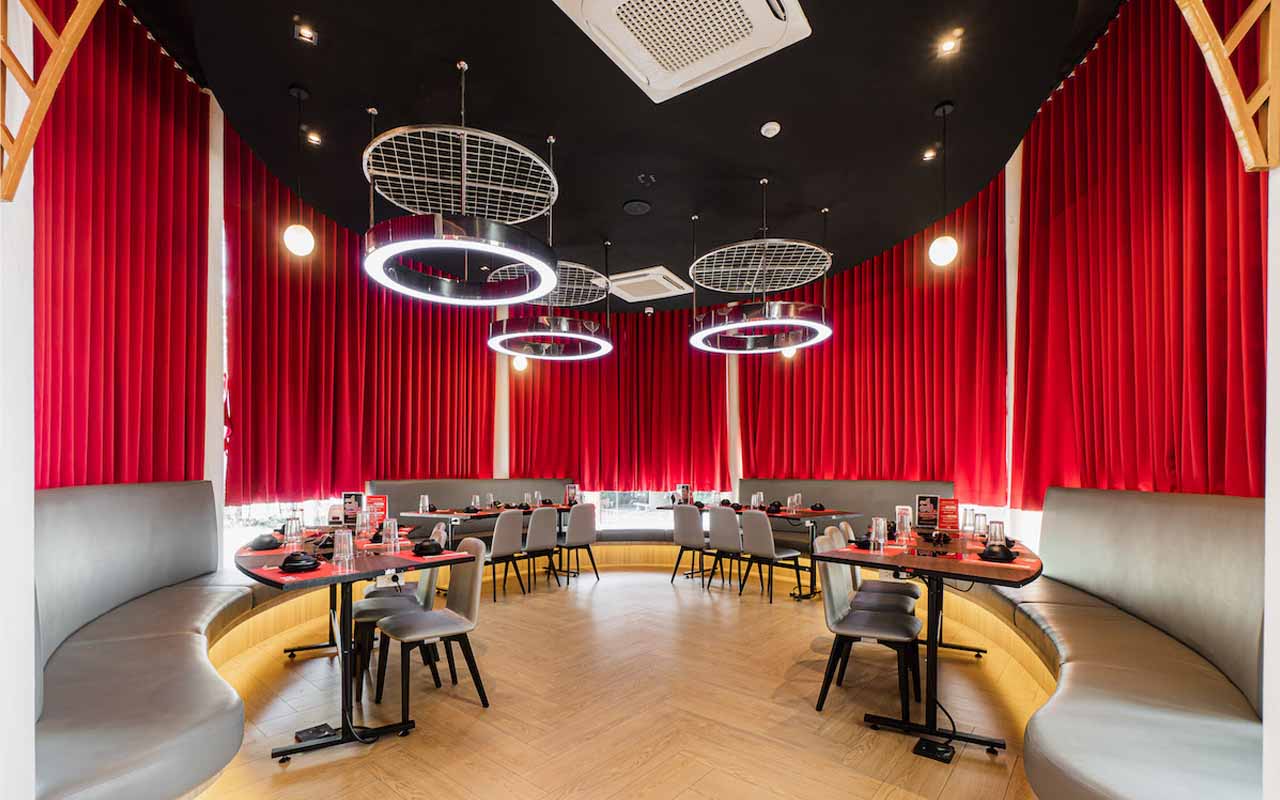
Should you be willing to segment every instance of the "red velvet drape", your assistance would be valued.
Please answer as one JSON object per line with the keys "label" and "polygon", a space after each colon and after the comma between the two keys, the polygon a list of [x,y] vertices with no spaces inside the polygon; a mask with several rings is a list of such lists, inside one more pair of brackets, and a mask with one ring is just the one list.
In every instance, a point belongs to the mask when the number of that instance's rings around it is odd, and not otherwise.
{"label": "red velvet drape", "polygon": [[[33,162],[34,219],[36,487],[203,478],[207,282],[208,100],[117,3],[104,3],[72,60],[38,137]],[[41,5],[60,27],[75,5],[69,0],[50,0]],[[49,55],[42,37],[35,35],[37,70]]]}
{"label": "red velvet drape", "polygon": [[[1263,487],[1265,376],[1265,176],[1245,174],[1218,95],[1177,7],[1167,0],[1131,0],[1088,59],[1039,112],[1025,138],[1016,350],[1012,501],[1015,506],[1040,509],[1047,486],[1262,495]],[[1243,0],[1208,4],[1229,27],[1248,3]]]}
{"label": "red velvet drape", "polygon": [[[834,337],[787,360],[777,355],[739,357],[743,475],[752,478],[954,480],[957,497],[968,503],[1003,504],[1006,493],[1005,446],[1005,316],[1003,175],[999,175],[978,195],[938,224],[868,261],[832,277],[826,289]],[[951,267],[935,268],[927,260],[928,244],[944,229],[958,239],[962,251]],[[822,303],[822,282],[787,293],[790,297]]]}
{"label": "red velvet drape", "polygon": [[[657,312],[651,317],[638,313],[612,314],[611,334],[615,350],[607,356],[589,361],[558,363],[533,360],[525,373],[511,371],[510,412],[510,476],[574,478],[585,490],[660,491],[673,489],[677,483],[691,483],[698,491],[729,489],[724,361],[688,346],[690,311]],[[583,313],[577,315],[604,323],[602,314]],[[518,309],[517,314],[538,313],[529,309]]]}
{"label": "red velvet drape", "polygon": [[[228,125],[225,135],[225,216],[227,247],[228,439],[227,503],[331,497],[343,491],[359,490],[369,478],[488,477],[492,475],[493,360],[484,343],[490,312],[421,302],[395,296],[366,278],[361,267],[361,237],[304,205],[270,173]],[[281,231],[301,214],[317,238],[315,251],[307,258],[294,257],[282,246]]]}

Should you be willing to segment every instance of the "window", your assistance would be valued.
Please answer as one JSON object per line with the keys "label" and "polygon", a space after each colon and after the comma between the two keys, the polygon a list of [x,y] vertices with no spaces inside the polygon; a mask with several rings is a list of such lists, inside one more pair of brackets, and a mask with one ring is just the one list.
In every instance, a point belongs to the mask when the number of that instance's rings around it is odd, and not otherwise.
{"label": "window", "polygon": [[[669,492],[626,491],[584,492],[584,500],[597,505],[597,527],[602,530],[669,530],[674,526],[671,510],[658,510],[659,506],[670,505],[672,501]],[[695,499],[710,505],[718,504],[722,498],[730,497],[729,493],[713,492],[695,492]]]}

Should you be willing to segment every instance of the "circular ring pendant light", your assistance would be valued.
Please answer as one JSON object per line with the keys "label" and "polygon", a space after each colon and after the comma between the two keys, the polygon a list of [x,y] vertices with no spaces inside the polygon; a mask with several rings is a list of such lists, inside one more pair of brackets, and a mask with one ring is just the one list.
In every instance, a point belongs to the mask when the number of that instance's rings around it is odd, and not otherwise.
{"label": "circular ring pendant light", "polygon": [[[460,61],[461,125],[421,125],[400,127],[372,138],[363,155],[364,172],[370,183],[370,228],[365,237],[364,271],[373,279],[395,291],[428,301],[471,306],[497,306],[530,301],[552,292],[557,284],[556,257],[549,245],[513,225],[547,213],[558,196],[558,184],[551,168],[532,151],[502,136],[466,126],[465,98],[467,63]],[[431,252],[438,260],[461,261],[460,268],[426,272],[407,266],[395,257],[412,252]],[[472,273],[513,262],[527,273],[521,280],[471,282]],[[414,215],[373,224],[373,192]]]}
{"label": "circular ring pendant light", "polygon": [[[556,263],[557,281],[555,290],[527,302],[551,307],[551,314],[496,320],[490,324],[488,346],[495,351],[516,358],[555,361],[588,360],[606,355],[614,350],[612,342],[596,322],[553,314],[557,305],[577,306],[585,305],[605,299],[608,320],[608,253],[611,243],[606,240],[604,253],[605,275],[573,261]],[[528,282],[530,277],[526,264],[510,264],[493,271],[489,279],[490,283]],[[554,215],[548,208],[548,247],[553,239]],[[553,166],[555,137],[548,136],[549,161]]]}
{"label": "circular ring pendant light", "polygon": [[[762,295],[759,302],[732,304],[719,311],[713,309],[706,316],[698,313],[695,288],[693,332],[689,344],[703,351],[730,355],[781,353],[789,359],[799,350],[826,341],[832,334],[824,305],[787,301],[768,301],[766,292],[796,287],[828,273],[832,260],[830,252],[824,247],[797,240],[769,239],[767,222],[767,178],[762,178],[762,225],[760,238],[718,248],[696,259],[689,270],[695,284],[725,292]],[[696,253],[696,217],[692,217]],[[822,210],[825,232],[828,209]]]}

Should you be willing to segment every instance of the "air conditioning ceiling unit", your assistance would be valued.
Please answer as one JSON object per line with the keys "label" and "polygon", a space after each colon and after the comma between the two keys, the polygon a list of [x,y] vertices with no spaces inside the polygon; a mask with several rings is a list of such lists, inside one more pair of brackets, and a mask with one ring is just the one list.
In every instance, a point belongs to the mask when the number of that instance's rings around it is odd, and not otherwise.
{"label": "air conditioning ceiling unit", "polygon": [[656,104],[688,91],[808,37],[813,32],[797,0],[555,0],[558,5]]}
{"label": "air conditioning ceiling unit", "polygon": [[[613,294],[626,302],[641,303],[691,293],[692,287],[669,270],[664,266],[658,265],[630,272],[611,275],[607,280]],[[605,282],[603,278],[598,280],[602,286]]]}

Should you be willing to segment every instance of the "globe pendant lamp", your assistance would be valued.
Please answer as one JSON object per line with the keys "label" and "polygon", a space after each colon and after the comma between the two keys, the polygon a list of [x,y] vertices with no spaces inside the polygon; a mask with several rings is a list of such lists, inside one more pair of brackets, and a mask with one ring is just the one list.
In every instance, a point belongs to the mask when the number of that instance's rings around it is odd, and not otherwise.
{"label": "globe pendant lamp", "polygon": [[[300,222],[294,222],[286,227],[282,237],[284,245],[289,252],[298,257],[307,257],[315,250],[315,237],[306,225]],[[302,111],[303,102],[310,97],[305,88],[295,84],[290,87],[289,93],[296,100],[297,108],[296,140],[297,174],[297,200],[300,207],[302,201],[302,180],[303,134]]]}
{"label": "globe pendant lamp", "polygon": [[[497,306],[530,301],[549,294],[556,287],[556,257],[550,246],[515,225],[546,213],[558,197],[558,184],[550,166],[527,148],[500,135],[466,126],[466,62],[459,61],[461,125],[416,125],[397,127],[373,138],[363,153],[363,168],[370,185],[370,228],[365,237],[364,270],[369,277],[393,291],[432,302],[469,306]],[[372,198],[374,191],[411,214],[374,224]],[[480,279],[482,274],[512,263],[523,266],[526,275],[497,283]],[[425,265],[401,259],[410,254],[422,255]]]}
{"label": "globe pendant lamp", "polygon": [[[689,341],[693,347],[708,352],[727,354],[792,353],[824,341],[832,335],[824,305],[787,301],[769,301],[766,293],[797,287],[827,274],[832,263],[831,254],[823,247],[804,241],[769,237],[767,221],[767,178],[761,178],[762,224],[760,238],[723,246],[696,258],[689,270],[695,286],[693,331]],[[758,302],[735,303],[700,315],[697,306],[696,287],[700,285],[717,291],[761,296]],[[692,218],[696,253],[696,215]],[[825,227],[828,209],[822,209]]]}
{"label": "globe pendant lamp", "polygon": [[[948,155],[947,138],[947,119],[954,110],[955,104],[951,101],[941,101],[934,109],[934,114],[941,119],[942,129],[941,154],[941,187],[942,209],[941,214],[944,221],[947,210],[947,175],[946,168]],[[928,248],[928,257],[931,263],[938,267],[947,267],[954,262],[959,252],[959,244],[953,236],[945,233],[933,239]]]}

